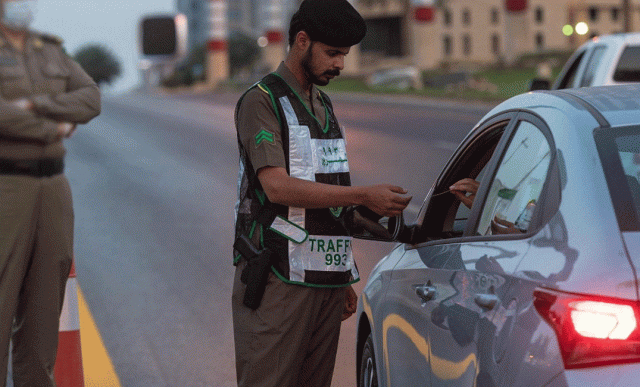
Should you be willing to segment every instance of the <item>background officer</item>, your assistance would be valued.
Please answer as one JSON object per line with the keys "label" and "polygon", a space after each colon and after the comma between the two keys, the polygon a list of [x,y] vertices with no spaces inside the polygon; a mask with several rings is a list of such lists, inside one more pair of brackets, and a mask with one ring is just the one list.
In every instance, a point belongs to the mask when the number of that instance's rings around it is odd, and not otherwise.
{"label": "background officer", "polygon": [[34,15],[36,0],[1,0],[0,19],[0,350],[0,384],[4,385],[6,378],[9,341],[11,336],[13,345],[13,377],[15,386],[55,386],[53,372],[57,351],[59,318],[64,297],[65,286],[73,258],[73,212],[70,187],[63,173],[64,139],[70,137],[78,123],[86,123],[100,113],[100,94],[95,82],[63,51],[60,39],[28,30]]}
{"label": "background officer", "polygon": [[[262,266],[265,253],[236,255],[237,267],[232,300],[238,386],[328,386],[332,379],[341,321],[355,312],[357,298],[350,285],[359,279],[351,253],[351,237],[342,220],[347,206],[363,205],[381,215],[392,216],[400,214],[410,201],[404,189],[389,185],[351,187],[344,135],[335,117],[330,99],[314,85],[327,85],[344,68],[344,59],[351,47],[361,41],[367,31],[364,20],[346,0],[304,0],[292,18],[289,33],[290,50],[285,60],[274,73],[266,76],[259,84],[248,91],[238,103],[236,122],[241,160],[236,226],[237,242],[249,238],[256,249],[269,249],[272,263]],[[253,273],[255,267],[268,268],[266,288],[258,308],[245,298],[254,283],[249,283],[253,275],[241,275],[248,266],[247,273]]]}

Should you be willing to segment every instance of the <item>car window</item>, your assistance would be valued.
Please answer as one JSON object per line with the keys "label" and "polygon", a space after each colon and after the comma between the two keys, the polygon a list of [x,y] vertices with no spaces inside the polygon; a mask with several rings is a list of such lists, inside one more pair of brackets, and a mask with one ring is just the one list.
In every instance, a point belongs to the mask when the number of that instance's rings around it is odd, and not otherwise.
{"label": "car window", "polygon": [[621,55],[614,73],[613,79],[617,82],[640,82],[640,46],[627,46]]}
{"label": "car window", "polygon": [[594,133],[607,182],[621,231],[640,231],[640,128],[609,129],[599,130]]}
{"label": "car window", "polygon": [[606,50],[606,46],[601,45],[594,47],[594,48],[586,64],[584,75],[580,83],[580,87],[587,87],[592,85],[595,74],[598,67]]}
{"label": "car window", "polygon": [[577,71],[584,55],[584,51],[577,55],[576,55],[572,62],[568,64],[567,71],[562,74],[560,79],[558,83],[557,89],[563,89],[567,88],[572,87],[575,78],[577,74]]}
{"label": "car window", "polygon": [[514,234],[527,232],[549,170],[551,152],[549,144],[543,133],[534,124],[521,120],[503,156],[495,176],[492,182],[482,209],[479,223],[475,235],[487,235]]}
{"label": "car window", "polygon": [[450,185],[460,180],[467,178],[481,181],[485,170],[510,120],[504,119],[497,119],[491,123],[476,137],[468,141],[466,147],[459,152],[448,166],[439,179],[426,206],[418,216],[417,223],[419,227],[416,237],[418,243],[433,240],[447,239],[461,237],[465,231],[470,212],[449,190]]}

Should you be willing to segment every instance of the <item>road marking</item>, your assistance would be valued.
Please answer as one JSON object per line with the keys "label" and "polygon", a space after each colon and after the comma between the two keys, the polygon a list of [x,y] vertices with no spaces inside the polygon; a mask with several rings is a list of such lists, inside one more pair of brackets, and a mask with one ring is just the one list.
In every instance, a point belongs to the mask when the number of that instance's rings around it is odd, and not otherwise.
{"label": "road marking", "polygon": [[80,320],[81,347],[84,375],[84,385],[87,387],[121,387],[121,385],[109,356],[81,291],[78,286],[78,305]]}

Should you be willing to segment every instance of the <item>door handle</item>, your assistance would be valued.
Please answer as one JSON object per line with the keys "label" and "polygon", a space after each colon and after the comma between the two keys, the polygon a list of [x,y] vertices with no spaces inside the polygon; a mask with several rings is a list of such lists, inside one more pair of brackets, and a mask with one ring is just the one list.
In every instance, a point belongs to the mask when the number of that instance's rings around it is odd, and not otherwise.
{"label": "door handle", "polygon": [[433,299],[433,298],[436,294],[436,288],[432,286],[424,285],[416,285],[415,287],[415,291],[418,296],[424,301],[422,302],[427,302]]}
{"label": "door handle", "polygon": [[476,304],[481,307],[488,310],[492,310],[495,307],[499,300],[497,296],[492,294],[477,294],[474,299]]}

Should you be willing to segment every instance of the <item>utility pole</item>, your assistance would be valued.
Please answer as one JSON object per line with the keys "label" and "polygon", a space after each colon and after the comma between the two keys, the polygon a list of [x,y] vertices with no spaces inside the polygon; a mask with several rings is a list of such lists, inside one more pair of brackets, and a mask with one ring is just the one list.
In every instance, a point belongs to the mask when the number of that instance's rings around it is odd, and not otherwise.
{"label": "utility pole", "polygon": [[229,75],[228,36],[227,19],[227,5],[226,0],[209,0],[209,37],[206,56],[206,82],[208,86],[213,87],[217,86],[220,82],[227,79]]}
{"label": "utility pole", "polygon": [[631,0],[622,0],[622,10],[624,21],[624,32],[631,32],[632,30],[632,13]]}

